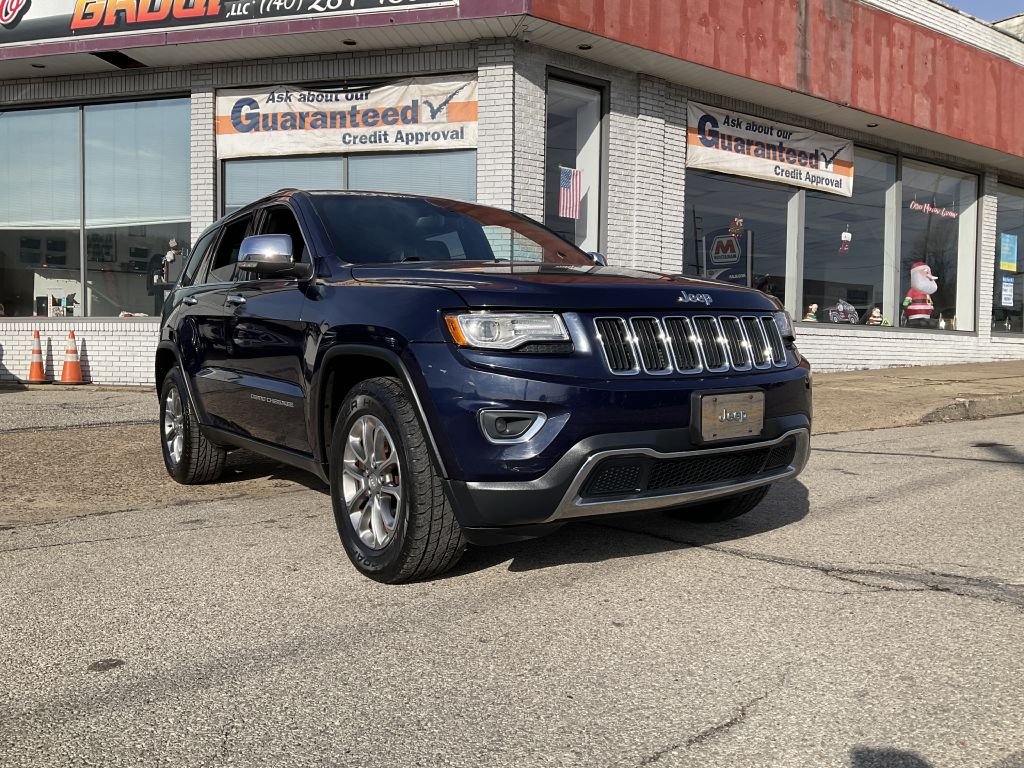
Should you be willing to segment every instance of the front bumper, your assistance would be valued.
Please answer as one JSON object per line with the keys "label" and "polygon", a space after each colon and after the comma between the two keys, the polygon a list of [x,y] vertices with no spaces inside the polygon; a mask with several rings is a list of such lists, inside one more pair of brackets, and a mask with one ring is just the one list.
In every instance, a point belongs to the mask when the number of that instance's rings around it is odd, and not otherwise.
{"label": "front bumper", "polygon": [[[444,478],[460,483],[525,483],[546,478],[567,454],[577,455],[581,445],[593,446],[593,451],[646,446],[665,453],[700,449],[692,434],[694,396],[700,393],[763,391],[765,428],[759,439],[771,440],[790,428],[809,427],[811,411],[809,368],[804,361],[785,369],[729,375],[591,378],[544,374],[537,370],[509,371],[496,365],[485,367],[477,360],[469,361],[446,344],[413,344],[408,367],[417,374],[414,380],[431,433],[435,437]],[[544,413],[547,422],[536,436],[527,443],[500,445],[487,440],[480,430],[479,412],[495,409]],[[547,360],[526,358],[522,367],[540,368]],[[571,369],[572,359],[550,361],[551,365]],[[629,442],[630,436],[638,434],[640,442]]]}
{"label": "front bumper", "polygon": [[548,526],[572,519],[678,507],[732,495],[797,476],[805,467],[810,451],[810,423],[804,415],[774,419],[766,425],[765,439],[724,446],[682,447],[689,438],[678,429],[599,435],[579,442],[546,473],[535,480],[515,482],[449,482],[461,522],[472,540],[506,533],[505,538],[516,538],[516,529],[523,529],[523,536],[534,535],[530,528]]}

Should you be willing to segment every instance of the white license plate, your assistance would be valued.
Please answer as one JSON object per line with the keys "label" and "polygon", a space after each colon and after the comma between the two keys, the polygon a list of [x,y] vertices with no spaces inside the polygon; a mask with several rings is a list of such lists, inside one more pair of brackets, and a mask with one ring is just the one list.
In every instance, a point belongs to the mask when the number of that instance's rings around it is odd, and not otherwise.
{"label": "white license plate", "polygon": [[764,393],[760,391],[735,393],[702,395],[700,414],[701,439],[706,442],[758,436],[762,433],[764,418]]}

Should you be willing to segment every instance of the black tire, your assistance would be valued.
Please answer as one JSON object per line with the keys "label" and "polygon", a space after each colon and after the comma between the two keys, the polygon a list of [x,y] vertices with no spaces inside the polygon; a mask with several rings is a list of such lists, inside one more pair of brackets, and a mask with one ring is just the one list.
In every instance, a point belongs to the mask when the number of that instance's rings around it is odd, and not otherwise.
{"label": "black tire", "polygon": [[[160,441],[165,467],[171,477],[179,483],[188,485],[213,482],[221,476],[225,465],[227,452],[224,448],[211,442],[202,435],[179,368],[175,367],[170,370],[162,383],[160,394]],[[178,427],[181,432],[181,457],[176,461],[169,448],[166,437],[168,428],[167,409],[172,390],[176,393],[181,405],[181,415]]]}
{"label": "black tire", "polygon": [[770,489],[770,484],[753,489],[744,493],[701,504],[676,508],[668,511],[669,515],[682,521],[697,523],[712,523],[726,521],[743,515],[752,510],[763,500]]}
{"label": "black tire", "polygon": [[[332,502],[337,528],[343,545],[354,566],[366,576],[377,581],[391,584],[434,577],[447,571],[457,563],[465,549],[466,542],[440,477],[414,407],[402,384],[396,378],[378,377],[361,382],[350,391],[340,409],[333,430],[330,453],[330,475]],[[393,532],[390,539],[379,547],[369,546],[358,533],[349,513],[343,485],[343,462],[350,431],[365,417],[378,420],[385,427],[397,457],[402,500],[395,505]],[[353,506],[361,502],[355,497]]]}

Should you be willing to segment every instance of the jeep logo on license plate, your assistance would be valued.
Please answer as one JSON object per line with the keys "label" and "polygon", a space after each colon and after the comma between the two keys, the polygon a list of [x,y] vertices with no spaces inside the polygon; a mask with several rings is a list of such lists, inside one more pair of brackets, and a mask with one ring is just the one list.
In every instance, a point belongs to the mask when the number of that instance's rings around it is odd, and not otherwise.
{"label": "jeep logo on license plate", "polygon": [[719,422],[726,423],[732,422],[739,423],[746,422],[748,419],[748,413],[743,410],[730,411],[724,408],[718,418]]}
{"label": "jeep logo on license plate", "polygon": [[765,403],[763,390],[742,392],[713,394],[702,395],[700,399],[700,437],[703,442],[709,442],[760,436],[763,429]]}

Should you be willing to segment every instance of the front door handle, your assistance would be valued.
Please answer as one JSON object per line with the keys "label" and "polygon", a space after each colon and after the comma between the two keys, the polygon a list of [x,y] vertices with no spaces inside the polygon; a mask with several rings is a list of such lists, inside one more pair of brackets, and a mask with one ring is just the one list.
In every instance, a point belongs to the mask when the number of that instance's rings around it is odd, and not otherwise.
{"label": "front door handle", "polygon": [[195,297],[190,295],[185,297],[181,300],[183,304],[190,306],[196,305],[198,303],[198,299]]}
{"label": "front door handle", "polygon": [[236,294],[232,294],[227,296],[226,300],[226,304],[238,306],[243,304],[247,301],[244,296]]}

